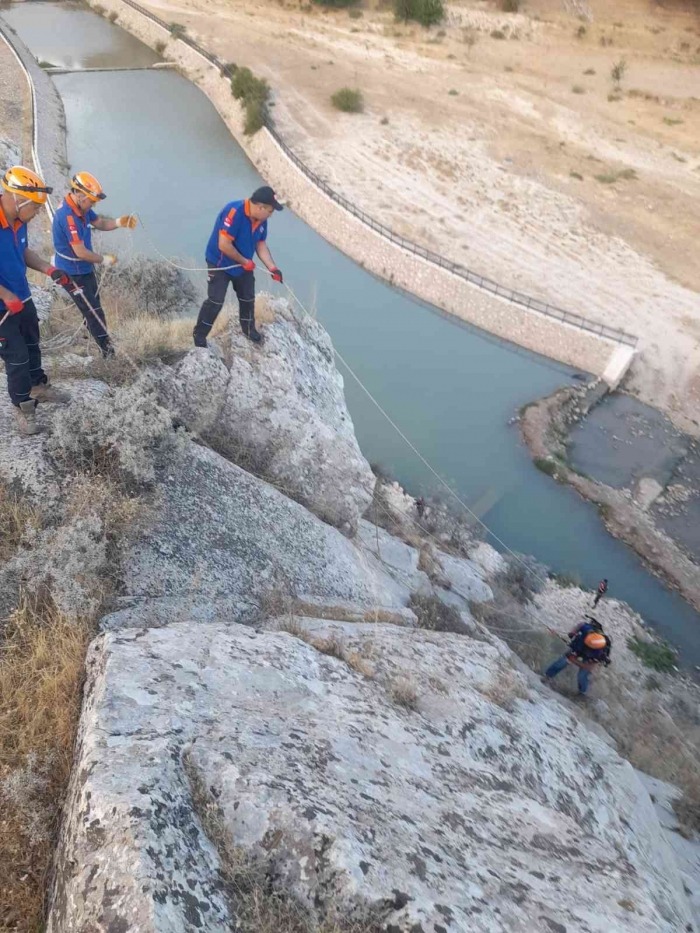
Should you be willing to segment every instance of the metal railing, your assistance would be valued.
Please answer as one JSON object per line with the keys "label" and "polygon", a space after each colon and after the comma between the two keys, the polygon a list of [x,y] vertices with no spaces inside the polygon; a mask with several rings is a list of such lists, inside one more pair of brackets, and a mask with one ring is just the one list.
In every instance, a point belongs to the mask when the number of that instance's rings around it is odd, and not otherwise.
{"label": "metal railing", "polygon": [[[268,113],[264,121],[265,128],[285,154],[308,179],[331,199],[375,232],[401,248],[440,268],[444,269],[489,293],[532,311],[585,331],[634,348],[639,338],[621,329],[593,322],[579,315],[502,285],[407,239],[373,218],[331,187],[299,158],[282,138]],[[133,0],[121,0],[125,3],[167,31],[171,36],[188,45],[217,68],[223,76],[234,77],[225,63],[197,43],[184,32],[173,31],[170,25]]]}

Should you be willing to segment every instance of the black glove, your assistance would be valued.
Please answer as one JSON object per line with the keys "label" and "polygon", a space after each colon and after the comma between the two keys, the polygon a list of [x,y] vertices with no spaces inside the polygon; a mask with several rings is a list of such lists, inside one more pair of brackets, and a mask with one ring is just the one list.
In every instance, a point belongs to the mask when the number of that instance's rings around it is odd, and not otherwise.
{"label": "black glove", "polygon": [[269,270],[273,279],[274,280],[280,283],[283,283],[283,275],[281,270],[277,267],[273,267],[273,268]]}
{"label": "black glove", "polygon": [[50,266],[46,273],[54,282],[62,287],[67,288],[71,285],[73,285],[72,279],[63,271],[53,266]]}

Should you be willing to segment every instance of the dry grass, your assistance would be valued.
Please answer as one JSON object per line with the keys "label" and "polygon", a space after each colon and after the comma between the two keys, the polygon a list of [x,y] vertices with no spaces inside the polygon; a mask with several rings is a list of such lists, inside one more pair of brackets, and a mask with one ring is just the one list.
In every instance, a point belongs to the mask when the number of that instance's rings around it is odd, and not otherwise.
{"label": "dry grass", "polygon": [[[70,616],[59,610],[49,591],[20,592],[18,605],[5,622],[0,645],[0,878],[0,930],[35,931],[42,928],[47,875],[62,805],[70,774],[75,736],[80,712],[85,655],[101,605],[94,616]],[[128,494],[107,476],[74,474],[60,519],[68,523],[89,515],[100,515],[110,555],[118,543],[141,528],[148,512],[140,500]],[[9,556],[10,548],[17,545],[28,527],[41,527],[41,512],[0,487],[3,556]],[[117,580],[112,568],[118,563],[111,559],[99,583],[101,601],[107,599]]]}
{"label": "dry grass", "polygon": [[321,653],[340,660],[353,670],[368,679],[373,679],[375,675],[375,669],[371,661],[374,656],[374,646],[371,639],[364,639],[359,649],[350,649],[341,635],[337,633],[332,633],[325,637],[316,636],[307,629],[293,613],[289,613],[277,618],[277,627],[279,631],[284,631],[303,641]]}
{"label": "dry grass", "polygon": [[417,711],[419,704],[419,700],[418,693],[413,683],[407,675],[400,675],[392,681],[390,690],[392,699],[396,704],[405,708],[411,711]]}
{"label": "dry grass", "polygon": [[[194,808],[209,840],[216,850],[220,860],[221,872],[232,913],[236,918],[236,929],[242,933],[378,933],[382,928],[379,918],[367,914],[363,919],[349,920],[336,914],[331,905],[318,904],[317,913],[323,915],[318,919],[287,894],[276,890],[272,865],[262,857],[257,858],[236,843],[227,827],[224,814],[189,754],[184,755],[184,767],[189,780]],[[283,830],[277,830],[279,843],[283,845]]]}
{"label": "dry grass", "polygon": [[58,611],[49,595],[31,598],[23,594],[19,605],[7,621],[0,659],[0,796],[2,817],[0,821],[0,908],[4,929],[37,930],[41,928],[47,873],[59,816],[71,768],[73,745],[80,709],[84,659],[92,629],[89,620],[70,618]]}
{"label": "dry grass", "polygon": [[[59,350],[51,367],[53,378],[99,378],[111,385],[124,385],[132,382],[144,364],[158,360],[168,363],[174,361],[193,347],[192,331],[195,321],[194,317],[160,315],[140,310],[138,290],[127,282],[120,282],[118,270],[111,279],[102,296],[110,334],[117,352],[114,358],[103,360],[91,338],[86,339],[84,327],[77,333],[67,351],[74,355],[92,358],[88,366],[79,365],[77,361],[62,362]],[[73,334],[79,327],[81,318],[77,309],[63,301],[53,310],[48,324],[43,328],[42,339],[50,343]],[[211,339],[225,340],[230,324],[237,321],[237,312],[227,305],[218,317],[211,334]],[[276,319],[268,294],[257,295],[256,306],[256,321],[260,324],[270,324]]]}
{"label": "dry grass", "polygon": [[39,510],[28,503],[26,499],[0,483],[0,561],[7,561],[14,555],[28,531],[40,529],[41,524],[41,518]]}
{"label": "dry grass", "polygon": [[507,662],[499,661],[495,679],[486,684],[476,684],[476,689],[487,699],[496,705],[509,711],[513,711],[515,699],[528,699],[528,691],[521,678]]}
{"label": "dry grass", "polygon": [[465,627],[456,608],[446,605],[437,596],[426,596],[416,593],[412,593],[408,604],[418,618],[418,627],[431,631],[465,634]]}

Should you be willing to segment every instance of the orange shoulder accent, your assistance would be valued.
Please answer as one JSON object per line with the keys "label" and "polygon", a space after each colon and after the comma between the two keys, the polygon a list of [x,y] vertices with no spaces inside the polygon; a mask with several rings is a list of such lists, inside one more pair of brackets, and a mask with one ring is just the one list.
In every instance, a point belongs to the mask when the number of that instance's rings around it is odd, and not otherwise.
{"label": "orange shoulder accent", "polygon": [[229,240],[233,242],[236,239],[232,235],[225,230],[224,229],[220,229],[219,231],[219,235],[222,235]]}
{"label": "orange shoulder accent", "polygon": [[0,226],[4,229],[8,229],[10,225],[7,219],[3,209],[0,204]]}

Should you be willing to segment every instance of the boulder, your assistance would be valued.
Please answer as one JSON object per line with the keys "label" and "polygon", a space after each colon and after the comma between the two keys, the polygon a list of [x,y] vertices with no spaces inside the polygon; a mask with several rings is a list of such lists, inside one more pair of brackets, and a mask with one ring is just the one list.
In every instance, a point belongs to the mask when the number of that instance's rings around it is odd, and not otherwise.
{"label": "boulder", "polygon": [[193,599],[199,604],[217,600],[232,600],[238,609],[234,620],[257,614],[262,601],[275,594],[323,605],[349,604],[361,609],[400,609],[407,605],[411,587],[387,573],[374,556],[270,485],[233,464],[210,449],[189,442],[174,450],[158,473],[159,499],[156,517],[146,536],[124,557],[123,572],[126,594],[139,600],[150,598]]}
{"label": "boulder", "polygon": [[324,520],[352,535],[372,496],[375,478],[358,445],[343,393],[343,379],[336,369],[332,344],[329,335],[318,322],[281,300],[270,300],[276,319],[264,327],[265,341],[262,347],[253,346],[234,326],[231,333],[233,359],[224,407],[213,433],[218,449],[244,449],[255,471],[277,485]]}
{"label": "boulder", "polygon": [[237,928],[236,916],[247,907],[242,893],[229,902],[225,883],[236,871],[264,878],[257,906],[264,914],[271,893],[292,904],[313,923],[335,918],[404,933],[417,930],[458,933],[529,931],[589,933],[680,933],[691,922],[682,882],[648,795],[630,766],[554,700],[528,691],[525,681],[493,646],[464,637],[394,627],[304,620],[299,637],[228,624],[184,623],[163,628],[105,633],[94,642],[88,657],[85,700],[50,903],[48,933],[75,931],[218,931]]}
{"label": "boulder", "polygon": [[473,600],[477,602],[489,601],[493,599],[493,593],[489,586],[484,582],[483,573],[479,566],[469,560],[453,556],[443,552],[436,552],[438,558],[443,571],[451,587],[451,592],[466,601]]}
{"label": "boulder", "polygon": [[336,370],[332,345],[328,334],[317,321],[297,311],[282,299],[267,299],[274,320],[265,326],[265,343],[254,347],[235,326],[231,330],[230,365],[224,364],[221,351],[214,342],[208,349],[192,349],[175,368],[155,367],[144,377],[144,384],[150,384],[159,403],[217,451],[254,474],[264,477],[325,521],[352,536],[372,497],[375,478],[357,443],[343,394],[343,379]]}

